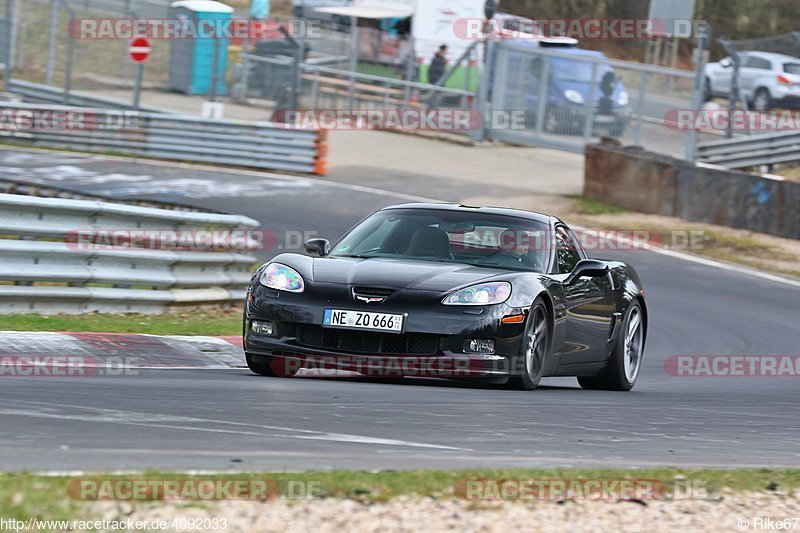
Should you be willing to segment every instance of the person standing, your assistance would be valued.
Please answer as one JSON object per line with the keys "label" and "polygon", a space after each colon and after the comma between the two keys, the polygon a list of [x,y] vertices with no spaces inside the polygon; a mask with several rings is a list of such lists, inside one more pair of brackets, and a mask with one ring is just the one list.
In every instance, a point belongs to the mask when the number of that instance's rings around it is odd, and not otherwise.
{"label": "person standing", "polygon": [[433,58],[430,65],[428,75],[428,80],[429,84],[435,85],[440,81],[444,74],[447,60],[446,61],[446,56],[448,48],[447,45],[443,44],[436,53]]}

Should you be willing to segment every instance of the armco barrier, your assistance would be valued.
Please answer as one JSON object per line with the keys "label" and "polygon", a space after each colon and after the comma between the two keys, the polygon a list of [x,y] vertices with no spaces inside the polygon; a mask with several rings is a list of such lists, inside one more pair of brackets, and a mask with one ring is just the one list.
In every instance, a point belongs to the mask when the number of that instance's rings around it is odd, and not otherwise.
{"label": "armco barrier", "polygon": [[0,107],[0,113],[20,117],[26,113],[38,116],[55,113],[77,117],[73,124],[45,127],[19,127],[10,119],[4,119],[0,132],[0,140],[43,147],[105,153],[115,153],[183,161],[212,163],[273,170],[282,170],[306,173],[320,173],[324,171],[324,131],[305,129],[286,128],[272,123],[223,120],[211,120],[188,116],[86,108],[77,108],[51,105],[3,103]]}
{"label": "armco barrier", "polygon": [[731,138],[699,143],[697,147],[697,159],[703,162],[719,165],[728,168],[737,169],[765,165],[770,165],[800,161],[800,132],[794,131],[784,131]]}
{"label": "armco barrier", "polygon": [[800,182],[769,175],[751,174],[701,163],[697,164],[649,152],[636,148],[624,148],[615,144],[595,144],[586,146],[585,181],[585,195],[594,199],[638,211],[682,218],[689,220],[722,225],[791,238],[800,238]]}
{"label": "armco barrier", "polygon": [[241,252],[226,252],[108,247],[76,245],[69,237],[81,232],[104,230],[131,230],[174,231],[250,229],[259,226],[257,221],[241,216],[166,210],[93,201],[0,194],[0,295],[0,313],[76,313],[94,311],[129,312],[162,312],[171,306],[242,302],[256,258],[248,253],[248,246]]}
{"label": "armco barrier", "polygon": [[[29,102],[39,103],[60,104],[64,103],[64,90],[58,87],[21,80],[12,79],[7,82],[6,90],[22,97]],[[74,91],[68,95],[67,104],[73,106],[82,106],[109,109],[134,110],[133,103],[109,98],[105,98],[82,94]],[[144,112],[172,114],[169,110],[142,106],[138,109]]]}

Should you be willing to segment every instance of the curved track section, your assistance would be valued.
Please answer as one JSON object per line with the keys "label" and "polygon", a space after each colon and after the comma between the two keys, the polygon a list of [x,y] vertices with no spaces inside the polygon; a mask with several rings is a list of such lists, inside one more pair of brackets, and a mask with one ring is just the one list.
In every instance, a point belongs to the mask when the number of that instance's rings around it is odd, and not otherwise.
{"label": "curved track section", "polygon": [[[731,467],[750,465],[796,465],[800,454],[800,377],[676,377],[666,362],[674,355],[800,355],[799,286],[753,276],[744,271],[647,251],[617,251],[604,255],[629,261],[637,268],[647,288],[650,330],[638,385],[632,393],[580,391],[574,378],[544,379],[542,388],[530,394],[433,380],[376,381],[343,377],[280,379],[259,378],[241,369],[164,370],[144,369],[132,376],[40,377],[0,377],[0,469],[249,469],[597,466],[705,465]],[[348,186],[305,179],[32,152],[4,151],[0,153],[1,169],[26,179],[119,198],[170,200],[257,217],[271,232],[308,232],[333,239],[362,217],[382,206],[414,199],[416,191],[397,186],[398,193],[370,190],[368,176],[360,185]],[[451,200],[476,194],[453,187]],[[263,250],[265,259],[282,250],[280,238],[274,250]]]}

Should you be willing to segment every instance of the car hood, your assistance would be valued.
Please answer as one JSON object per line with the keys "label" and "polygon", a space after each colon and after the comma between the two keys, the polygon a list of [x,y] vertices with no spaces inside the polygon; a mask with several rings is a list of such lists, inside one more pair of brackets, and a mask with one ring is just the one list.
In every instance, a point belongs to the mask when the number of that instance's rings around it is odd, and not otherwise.
{"label": "car hood", "polygon": [[368,287],[396,289],[409,289],[442,292],[501,276],[514,276],[506,271],[447,262],[435,262],[377,258],[364,259],[331,257],[329,258],[315,258],[313,264],[313,280],[317,283],[329,283]]}

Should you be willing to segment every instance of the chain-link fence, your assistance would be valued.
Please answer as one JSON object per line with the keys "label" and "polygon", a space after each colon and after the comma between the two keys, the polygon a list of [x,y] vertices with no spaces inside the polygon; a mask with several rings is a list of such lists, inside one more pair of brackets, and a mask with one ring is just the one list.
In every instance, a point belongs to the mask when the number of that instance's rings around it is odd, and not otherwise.
{"label": "chain-link fence", "polygon": [[[83,19],[95,19],[101,29],[102,21],[147,17],[165,19],[169,12],[169,2],[152,0],[25,0],[21,2],[8,0],[15,6],[14,76],[26,80],[74,90],[90,89],[118,96],[130,95],[133,88],[136,66],[128,54],[129,40],[100,38],[84,39],[74,35],[77,22]],[[170,47],[169,42],[152,42],[152,51],[143,72],[143,87],[163,88],[167,81]]]}
{"label": "chain-link fence", "polygon": [[492,112],[522,112],[525,121],[512,127],[488,130],[488,134],[492,139],[532,146],[545,146],[581,152],[586,143],[607,136],[618,138],[624,144],[642,146],[653,151],[683,157],[690,139],[686,131],[669,127],[667,117],[678,110],[691,109],[695,74],[691,72],[624,61],[610,60],[599,52],[570,48],[559,49],[534,46],[528,43],[493,43],[493,75],[490,99]]}

